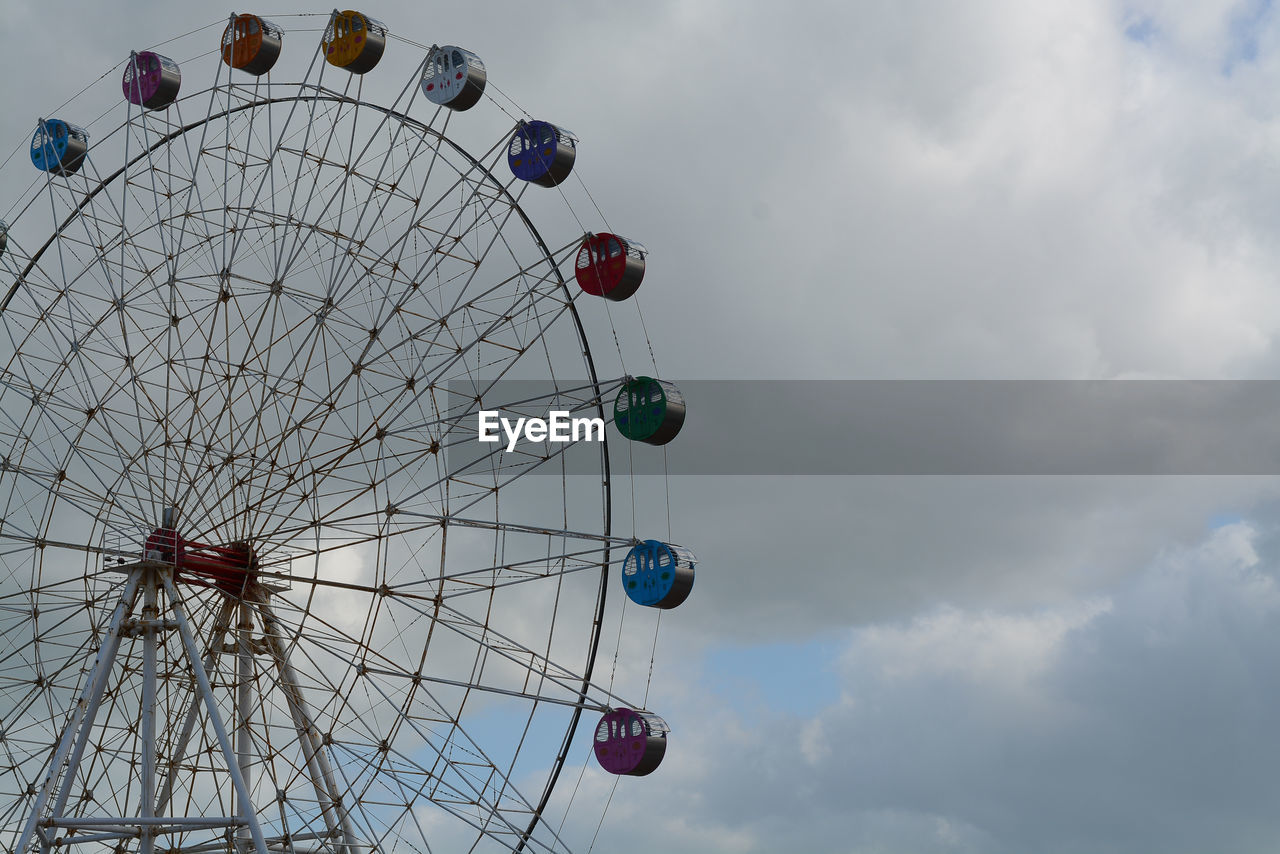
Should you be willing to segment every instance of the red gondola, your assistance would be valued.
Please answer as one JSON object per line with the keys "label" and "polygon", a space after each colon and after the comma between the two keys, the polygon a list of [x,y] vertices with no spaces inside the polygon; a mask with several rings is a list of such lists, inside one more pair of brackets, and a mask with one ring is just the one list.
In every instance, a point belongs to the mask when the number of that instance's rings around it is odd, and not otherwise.
{"label": "red gondola", "polygon": [[576,261],[575,272],[576,280],[584,292],[616,301],[624,300],[633,295],[641,284],[645,270],[646,248],[638,242],[610,233],[588,234],[581,245]]}

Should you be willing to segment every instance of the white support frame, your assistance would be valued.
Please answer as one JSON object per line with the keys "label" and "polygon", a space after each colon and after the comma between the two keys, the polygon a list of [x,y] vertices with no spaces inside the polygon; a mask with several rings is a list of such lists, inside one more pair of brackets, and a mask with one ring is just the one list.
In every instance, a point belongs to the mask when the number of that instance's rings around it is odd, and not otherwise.
{"label": "white support frame", "polygon": [[[248,756],[234,748],[224,725],[205,669],[217,649],[202,657],[172,578],[173,566],[146,560],[119,568],[128,575],[110,620],[96,660],[76,706],[63,729],[42,786],[30,810],[16,850],[24,853],[35,838],[39,838],[42,854],[48,854],[55,840],[49,831],[60,828],[102,832],[74,838],[77,843],[137,838],[141,854],[155,854],[154,837],[171,832],[235,826],[241,851],[269,854],[241,764]],[[169,802],[177,757],[171,764],[161,797],[156,796],[156,700],[158,632],[171,628],[178,632],[186,660],[194,676],[196,694],[188,718],[188,725],[178,740],[182,754],[201,704],[215,735],[239,800],[236,817],[169,817],[158,814]],[[138,816],[67,816],[63,814],[76,781],[95,718],[103,700],[121,640],[126,632],[125,621],[133,609],[141,586],[144,600],[142,619],[132,627],[143,637],[143,686],[139,722],[144,764],[139,770],[141,788]],[[159,588],[164,587],[173,623],[160,619]],[[246,701],[238,732],[248,741]],[[242,698],[247,680],[241,683]],[[247,663],[251,677],[252,658]],[[214,629],[219,637],[225,629]],[[249,613],[247,603],[241,613]]]}

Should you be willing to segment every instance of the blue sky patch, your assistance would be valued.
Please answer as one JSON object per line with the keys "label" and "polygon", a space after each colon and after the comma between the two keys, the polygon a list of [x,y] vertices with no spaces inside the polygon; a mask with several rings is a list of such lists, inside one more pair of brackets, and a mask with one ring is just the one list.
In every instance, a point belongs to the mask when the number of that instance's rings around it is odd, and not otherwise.
{"label": "blue sky patch", "polygon": [[1149,44],[1155,36],[1157,29],[1154,20],[1149,17],[1142,17],[1128,24],[1124,30],[1125,37],[1132,41],[1145,45]]}
{"label": "blue sky patch", "polygon": [[820,638],[806,642],[724,646],[711,649],[704,660],[709,689],[733,703],[750,706],[763,704],[773,711],[809,716],[839,699],[839,688],[834,668],[844,644],[835,638]]}
{"label": "blue sky patch", "polygon": [[1207,527],[1211,530],[1215,530],[1245,521],[1245,517],[1237,513],[1227,512],[1223,512],[1214,515],[1209,518],[1207,522]]}
{"label": "blue sky patch", "polygon": [[1226,56],[1224,58],[1222,72],[1225,76],[1230,76],[1238,64],[1256,62],[1258,51],[1258,37],[1270,14],[1272,7],[1272,0],[1258,0],[1243,6],[1232,16],[1229,26],[1229,42]]}

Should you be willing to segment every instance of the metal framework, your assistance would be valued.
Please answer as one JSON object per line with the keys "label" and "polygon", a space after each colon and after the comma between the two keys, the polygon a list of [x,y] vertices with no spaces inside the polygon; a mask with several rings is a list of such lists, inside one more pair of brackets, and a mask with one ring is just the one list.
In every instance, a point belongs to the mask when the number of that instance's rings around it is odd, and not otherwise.
{"label": "metal framework", "polygon": [[[300,83],[234,82],[214,56],[214,85],[153,114],[133,106],[118,129],[102,135],[75,176],[46,175],[11,221],[3,266],[14,278],[0,309],[0,655],[0,846],[9,851],[354,852],[569,849],[542,817],[583,711],[630,705],[593,681],[609,563],[628,540],[612,535],[607,448],[596,450],[594,478],[568,477],[562,447],[451,457],[450,448],[471,441],[478,409],[529,415],[560,409],[606,415],[599,401],[621,382],[600,382],[561,266],[572,261],[580,233],[549,247],[519,202],[526,185],[496,175],[510,129],[478,158],[446,136],[447,113],[414,120],[417,73],[389,108],[363,99],[349,76],[315,61]],[[236,548],[247,556],[221,575],[200,570],[195,556]],[[190,544],[164,555],[146,546],[159,531]],[[510,396],[511,377],[544,379],[538,394]]]}

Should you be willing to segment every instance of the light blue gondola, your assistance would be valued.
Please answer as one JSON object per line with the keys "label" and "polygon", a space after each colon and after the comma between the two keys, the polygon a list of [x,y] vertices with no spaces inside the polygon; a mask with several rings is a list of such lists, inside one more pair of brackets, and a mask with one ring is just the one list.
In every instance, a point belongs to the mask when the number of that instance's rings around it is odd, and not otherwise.
{"label": "light blue gondola", "polygon": [[82,128],[70,124],[60,119],[41,119],[32,140],[30,154],[33,165],[40,169],[54,174],[71,175],[78,171],[88,151],[88,133]]}

